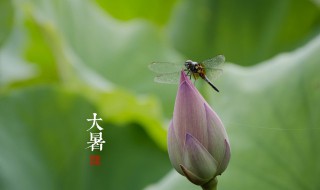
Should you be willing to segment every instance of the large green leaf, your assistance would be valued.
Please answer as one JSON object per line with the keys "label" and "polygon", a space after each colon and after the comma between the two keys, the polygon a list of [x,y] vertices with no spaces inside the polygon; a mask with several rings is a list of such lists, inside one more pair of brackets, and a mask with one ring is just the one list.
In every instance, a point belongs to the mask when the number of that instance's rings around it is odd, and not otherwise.
{"label": "large green leaf", "polygon": [[[224,75],[219,84],[222,93],[211,95],[211,103],[222,119],[228,132],[231,144],[231,160],[228,168],[218,179],[219,189],[298,189],[320,189],[320,184],[318,177],[320,173],[320,153],[319,149],[320,143],[320,66],[319,62],[320,42],[320,35],[304,47],[293,52],[277,56],[272,59],[250,68],[244,68],[230,64],[225,69]],[[158,184],[149,188],[150,190],[163,189],[167,190],[174,189],[194,189],[193,185],[187,185],[188,181],[184,177],[171,174]]]}
{"label": "large green leaf", "polygon": [[224,54],[228,61],[243,65],[251,65],[274,56],[279,52],[291,50],[305,42],[320,31],[320,10],[318,6],[310,1],[298,0],[287,0],[283,1],[273,0],[256,1],[248,0],[237,1],[231,0],[200,0],[196,1],[190,0],[182,0],[173,13],[169,30],[169,34],[175,47],[187,57],[198,60],[202,60],[210,58],[217,54]]}
{"label": "large green leaf", "polygon": [[[42,86],[15,90],[9,94],[0,96],[0,149],[2,153],[0,157],[0,189],[106,189],[117,189],[121,190],[132,189],[138,190],[150,183],[154,182],[169,170],[170,164],[166,152],[160,150],[141,127],[137,125],[128,125],[124,127],[116,126],[105,123],[98,123],[104,128],[103,135],[106,142],[101,153],[101,166],[89,166],[89,155],[94,154],[86,148],[90,136],[87,129],[92,125],[85,120],[92,117],[92,113],[98,111],[87,100],[80,96],[57,87]],[[98,112],[98,116],[104,115]]]}

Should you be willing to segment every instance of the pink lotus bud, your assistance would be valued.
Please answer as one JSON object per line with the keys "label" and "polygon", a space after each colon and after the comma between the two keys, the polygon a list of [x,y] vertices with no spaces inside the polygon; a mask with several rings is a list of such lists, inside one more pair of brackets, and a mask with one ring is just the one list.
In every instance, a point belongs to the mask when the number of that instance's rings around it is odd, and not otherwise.
{"label": "pink lotus bud", "polygon": [[188,180],[197,185],[205,186],[213,181],[216,181],[216,176],[221,174],[226,168],[230,159],[230,150],[229,141],[224,127],[220,119],[204,99],[183,71],[181,71],[181,78],[175,104],[173,118],[170,124],[168,134],[168,151],[171,163],[178,172],[188,178]]}

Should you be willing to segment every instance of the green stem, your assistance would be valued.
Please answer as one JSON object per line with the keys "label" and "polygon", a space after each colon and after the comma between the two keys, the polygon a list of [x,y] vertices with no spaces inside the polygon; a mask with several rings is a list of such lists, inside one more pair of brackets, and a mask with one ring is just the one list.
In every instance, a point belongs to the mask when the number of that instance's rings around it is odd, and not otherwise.
{"label": "green stem", "polygon": [[218,182],[216,178],[215,178],[211,180],[207,183],[201,186],[203,190],[217,190],[217,184]]}

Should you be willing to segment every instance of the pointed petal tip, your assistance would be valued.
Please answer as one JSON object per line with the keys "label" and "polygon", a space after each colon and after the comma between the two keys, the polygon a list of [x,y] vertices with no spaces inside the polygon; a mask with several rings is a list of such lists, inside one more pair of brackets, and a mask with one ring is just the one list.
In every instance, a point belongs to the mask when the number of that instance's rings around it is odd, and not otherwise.
{"label": "pointed petal tip", "polygon": [[184,83],[182,82],[187,82],[188,84],[192,84],[191,80],[189,78],[185,72],[184,70],[181,70],[180,84]]}
{"label": "pointed petal tip", "polygon": [[180,83],[180,84],[185,81],[186,81],[188,77],[187,76],[185,72],[183,71],[185,70],[181,70]]}
{"label": "pointed petal tip", "polygon": [[198,91],[192,82],[189,77],[185,72],[184,70],[181,70],[181,73],[179,87],[179,91],[183,89],[187,88],[187,89],[192,91],[199,95],[204,100],[203,98]]}
{"label": "pointed petal tip", "polygon": [[179,87],[179,92],[180,90],[185,88],[185,86],[189,86],[190,83],[187,81],[190,81],[188,77],[184,71],[185,70],[181,70],[180,80]]}

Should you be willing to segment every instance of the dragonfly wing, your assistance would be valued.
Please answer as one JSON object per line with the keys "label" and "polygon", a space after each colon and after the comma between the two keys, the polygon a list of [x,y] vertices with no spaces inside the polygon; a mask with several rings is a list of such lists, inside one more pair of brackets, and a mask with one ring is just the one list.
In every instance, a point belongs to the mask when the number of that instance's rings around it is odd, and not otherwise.
{"label": "dragonfly wing", "polygon": [[208,68],[215,69],[219,69],[225,61],[225,57],[223,55],[219,55],[215,57],[204,61],[202,63],[206,69]]}
{"label": "dragonfly wing", "polygon": [[210,69],[206,69],[206,75],[208,79],[212,82],[214,81],[222,75],[223,71],[222,69],[212,69],[208,68]]}
{"label": "dragonfly wing", "polygon": [[180,72],[173,72],[175,73],[171,73],[161,74],[159,75],[154,78],[154,81],[160,83],[174,84],[178,84],[180,79]]}
{"label": "dragonfly wing", "polygon": [[148,66],[150,70],[154,72],[159,74],[170,73],[181,71],[183,68],[183,64],[180,64],[168,62],[153,62]]}

